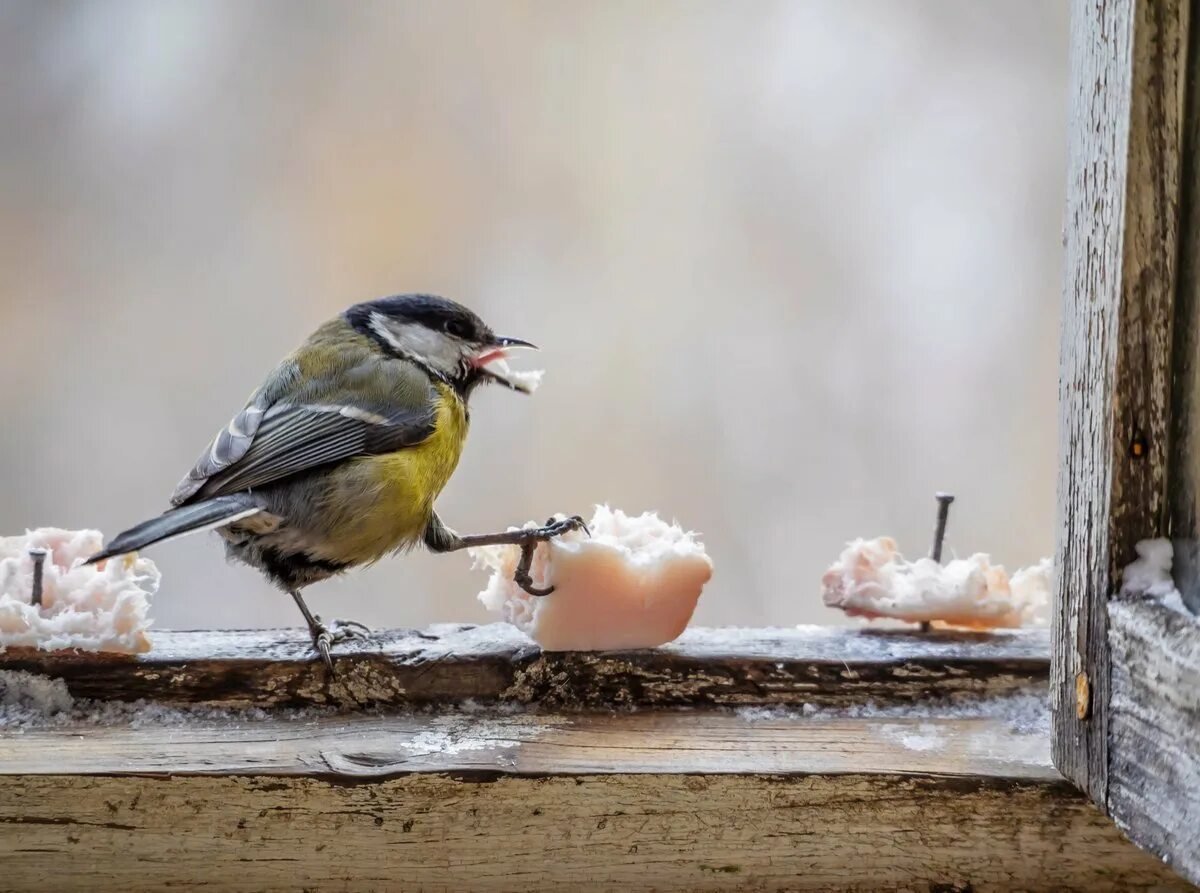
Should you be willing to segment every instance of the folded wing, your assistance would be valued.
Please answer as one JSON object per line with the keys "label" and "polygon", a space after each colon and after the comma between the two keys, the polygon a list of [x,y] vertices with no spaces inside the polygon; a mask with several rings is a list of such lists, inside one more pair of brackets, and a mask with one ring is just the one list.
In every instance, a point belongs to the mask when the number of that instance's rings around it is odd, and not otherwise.
{"label": "folded wing", "polygon": [[349,399],[331,399],[331,394],[278,395],[273,403],[266,395],[272,391],[265,388],[221,431],[190,473],[179,484],[171,500],[178,507],[199,500],[261,487],[326,464],[361,456],[394,452],[420,443],[432,435],[438,397],[426,380],[417,388],[407,379],[402,387],[381,393],[376,377],[369,392],[342,394]]}

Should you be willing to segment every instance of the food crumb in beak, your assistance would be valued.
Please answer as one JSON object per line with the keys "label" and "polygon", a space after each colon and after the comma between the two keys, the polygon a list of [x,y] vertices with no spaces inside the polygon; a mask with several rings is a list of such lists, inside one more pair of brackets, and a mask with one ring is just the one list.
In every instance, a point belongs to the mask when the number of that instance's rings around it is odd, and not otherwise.
{"label": "food crumb in beak", "polygon": [[502,351],[497,351],[493,359],[480,358],[487,361],[480,366],[489,376],[513,389],[524,393],[531,394],[539,387],[545,370],[516,370],[510,367]]}

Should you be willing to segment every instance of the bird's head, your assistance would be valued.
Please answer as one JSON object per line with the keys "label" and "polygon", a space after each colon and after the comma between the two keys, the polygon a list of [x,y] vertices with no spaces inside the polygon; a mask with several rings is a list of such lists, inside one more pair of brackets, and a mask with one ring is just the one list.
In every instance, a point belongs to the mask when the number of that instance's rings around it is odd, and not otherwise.
{"label": "bird's head", "polygon": [[521,372],[510,369],[505,361],[508,351],[519,348],[536,349],[531,343],[517,338],[498,336],[471,310],[451,300],[431,295],[410,294],[393,296],[352,306],[343,314],[349,325],[372,340],[381,351],[391,356],[416,363],[432,374],[448,382],[466,396],[480,382],[495,382],[523,393],[531,393],[537,386],[541,372]]}

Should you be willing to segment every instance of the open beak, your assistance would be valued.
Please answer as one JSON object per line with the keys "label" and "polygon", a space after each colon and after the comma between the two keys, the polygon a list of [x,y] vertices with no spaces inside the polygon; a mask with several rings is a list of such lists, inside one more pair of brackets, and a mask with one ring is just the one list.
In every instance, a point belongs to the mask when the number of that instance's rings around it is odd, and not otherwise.
{"label": "open beak", "polygon": [[525,340],[508,337],[497,337],[473,359],[473,365],[479,370],[483,377],[521,393],[531,394],[537,387],[543,374],[541,370],[519,371],[509,367],[507,361],[507,351],[515,349],[523,349],[538,350],[537,346]]}

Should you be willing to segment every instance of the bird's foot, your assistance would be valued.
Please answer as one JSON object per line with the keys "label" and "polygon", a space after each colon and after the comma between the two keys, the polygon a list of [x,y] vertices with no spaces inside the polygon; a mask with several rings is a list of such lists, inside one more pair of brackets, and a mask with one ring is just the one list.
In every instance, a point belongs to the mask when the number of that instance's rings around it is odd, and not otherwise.
{"label": "bird's foot", "polygon": [[547,541],[557,536],[576,530],[582,530],[590,536],[590,531],[582,517],[576,515],[561,520],[551,517],[543,527],[526,529],[521,532],[522,538],[520,542],[521,556],[514,574],[514,582],[529,594],[538,597],[549,595],[555,590],[555,586],[541,587],[534,586],[530,571],[535,550],[538,543]]}
{"label": "bird's foot", "polygon": [[318,615],[314,615],[310,631],[312,636],[314,648],[319,652],[331,675],[335,675],[331,651],[333,646],[349,639],[366,637],[372,632],[366,625],[357,622],[333,619],[327,625]]}

